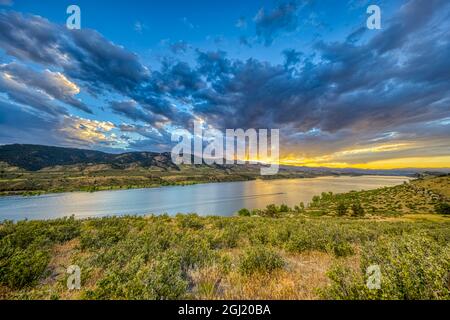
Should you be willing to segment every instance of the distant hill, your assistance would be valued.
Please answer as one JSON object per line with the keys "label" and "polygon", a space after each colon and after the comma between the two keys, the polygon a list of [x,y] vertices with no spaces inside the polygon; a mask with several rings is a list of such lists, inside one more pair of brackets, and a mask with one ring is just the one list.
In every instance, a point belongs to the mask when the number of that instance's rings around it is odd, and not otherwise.
{"label": "distant hill", "polygon": [[4,162],[11,166],[17,167],[31,171],[36,171],[47,167],[60,166],[83,164],[88,165],[107,164],[117,168],[125,168],[133,165],[145,167],[159,167],[165,169],[179,169],[176,165],[171,162],[171,153],[137,152],[133,152],[118,154],[111,154],[98,151],[38,145],[15,144],[0,146],[0,162]]}
{"label": "distant hill", "polygon": [[[37,171],[45,168],[58,166],[81,165],[108,165],[114,169],[124,169],[134,167],[141,167],[145,168],[154,167],[160,168],[164,170],[179,170],[179,167],[171,161],[171,154],[168,152],[163,153],[149,152],[130,152],[118,154],[112,154],[99,151],[60,147],[38,145],[20,144],[14,144],[10,145],[0,145],[0,161],[8,164],[9,166],[16,167],[29,171]],[[413,176],[421,174],[438,175],[441,173],[449,173],[450,169],[407,169],[385,170],[368,170],[347,168],[343,169],[338,169],[322,167],[318,168],[287,166],[280,166],[280,171],[286,172],[311,174],[318,175],[332,175],[349,174],[362,175],[366,174],[375,175],[398,175]],[[214,165],[209,167],[213,167],[221,170],[238,169],[235,165]],[[259,169],[260,165],[247,165],[245,166],[239,166],[239,169],[246,169],[252,170]]]}
{"label": "distant hill", "polygon": [[450,169],[446,168],[431,169],[427,168],[415,168],[393,169],[366,169],[344,168],[313,167],[297,166],[298,167],[288,166],[282,166],[279,168],[284,169],[282,168],[292,171],[297,171],[315,173],[330,173],[340,175],[378,175],[411,176],[437,176],[450,173]]}

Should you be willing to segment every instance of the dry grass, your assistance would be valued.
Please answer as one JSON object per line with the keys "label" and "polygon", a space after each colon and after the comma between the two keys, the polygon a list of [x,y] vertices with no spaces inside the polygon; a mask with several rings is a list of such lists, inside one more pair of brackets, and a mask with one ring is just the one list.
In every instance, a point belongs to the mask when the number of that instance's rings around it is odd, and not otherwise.
{"label": "dry grass", "polygon": [[[326,274],[330,267],[337,259],[331,255],[323,252],[312,251],[299,254],[282,254],[286,264],[284,269],[268,274],[256,274],[249,277],[241,274],[235,268],[226,274],[217,266],[210,266],[200,269],[192,271],[190,275],[195,285],[193,289],[193,298],[198,299],[208,299],[221,300],[225,299],[238,300],[310,300],[319,299],[317,289],[328,285],[329,280]],[[355,255],[348,258],[339,258],[340,262],[353,268],[359,267],[359,256]],[[234,257],[237,252],[233,252]]]}
{"label": "dry grass", "polygon": [[431,179],[422,179],[414,181],[415,182],[412,183],[425,189],[430,190],[438,194],[440,194],[450,199],[450,189],[448,186],[449,176],[444,176],[446,177],[439,177]]}

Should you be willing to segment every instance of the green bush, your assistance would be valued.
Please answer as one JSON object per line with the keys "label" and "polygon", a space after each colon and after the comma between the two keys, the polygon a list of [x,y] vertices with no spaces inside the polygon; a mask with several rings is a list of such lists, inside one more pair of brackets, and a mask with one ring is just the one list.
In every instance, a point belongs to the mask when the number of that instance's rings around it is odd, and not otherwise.
{"label": "green bush", "polygon": [[117,217],[110,217],[106,218],[89,220],[83,227],[80,239],[81,248],[86,249],[92,249],[96,250],[103,248],[111,247],[125,237],[125,236],[129,231],[129,225],[127,216],[123,218]]}
{"label": "green bush", "polygon": [[86,298],[90,299],[105,300],[110,299],[147,300],[170,300],[183,298],[186,293],[188,287],[188,283],[183,274],[181,269],[180,260],[177,255],[167,254],[155,260],[154,263],[148,264],[138,257],[134,257],[126,267],[120,269],[114,268],[103,278],[99,280],[95,289],[86,292]]}
{"label": "green bush", "polygon": [[14,289],[20,289],[26,287],[35,285],[39,280],[45,276],[45,272],[50,259],[50,250],[54,244],[66,242],[76,237],[80,234],[80,222],[71,217],[49,221],[22,221],[15,223],[7,221],[0,225],[0,283]]}
{"label": "green bush", "polygon": [[202,219],[196,214],[191,214],[185,215],[181,214],[177,214],[176,218],[179,224],[182,228],[198,230],[202,229],[204,226],[202,222]]}
{"label": "green bush", "polygon": [[439,214],[450,215],[450,204],[448,203],[438,203],[435,207],[435,212]]}
{"label": "green bush", "polygon": [[357,203],[352,204],[351,208],[352,210],[352,215],[355,217],[359,217],[364,216],[365,212],[363,207],[362,206],[359,202],[355,202]]}
{"label": "green bush", "polygon": [[303,202],[301,202],[297,207],[297,204],[294,208],[294,211],[297,213],[304,213],[305,209],[305,206]]}
{"label": "green bush", "polygon": [[[333,299],[384,299],[405,300],[450,299],[450,289],[448,285],[448,273],[450,269],[450,245],[442,246],[424,233],[416,233],[409,235],[404,235],[394,238],[384,238],[374,243],[369,241],[364,247],[361,262],[361,268],[360,272],[354,272],[340,265],[335,266],[328,274],[333,284],[322,292],[324,298]],[[366,285],[367,278],[366,271],[370,265],[379,265],[381,272],[381,289],[370,290]]]}
{"label": "green bush", "polygon": [[333,254],[334,256],[339,257],[344,257],[349,256],[354,254],[354,248],[348,241],[336,240],[332,242],[330,242],[327,246],[327,251]]}
{"label": "green bush", "polygon": [[279,217],[279,213],[280,213],[279,209],[276,205],[272,204],[269,204],[264,211],[264,216],[269,217]]}
{"label": "green bush", "polygon": [[48,264],[50,260],[50,254],[47,252],[34,247],[31,247],[24,250],[18,249],[7,259],[0,262],[1,267],[0,278],[1,283],[15,289],[21,289],[25,287],[35,285],[39,279],[43,277]]}
{"label": "green bush", "polygon": [[238,212],[238,216],[244,217],[248,217],[251,216],[251,212],[248,209],[244,208],[242,210],[241,208]]}
{"label": "green bush", "polygon": [[240,260],[239,267],[241,274],[246,275],[251,275],[255,273],[270,273],[278,269],[283,268],[285,263],[281,256],[272,249],[267,247],[257,246],[249,249],[242,255]]}
{"label": "green bush", "polygon": [[343,216],[347,214],[348,206],[343,203],[342,202],[337,205],[336,212],[338,216]]}

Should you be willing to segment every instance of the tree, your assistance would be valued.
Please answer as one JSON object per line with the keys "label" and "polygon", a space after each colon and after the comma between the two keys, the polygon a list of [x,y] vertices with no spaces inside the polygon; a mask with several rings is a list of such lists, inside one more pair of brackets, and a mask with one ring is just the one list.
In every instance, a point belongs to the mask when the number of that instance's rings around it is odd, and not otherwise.
{"label": "tree", "polygon": [[442,203],[438,203],[435,207],[435,212],[439,214],[443,214],[446,215],[450,214],[450,204],[441,202]]}
{"label": "tree", "polygon": [[251,216],[251,214],[249,210],[245,208],[242,209],[241,208],[238,212],[238,215],[242,217],[247,217]]}
{"label": "tree", "polygon": [[279,212],[279,210],[276,205],[272,204],[271,204],[267,206],[264,213],[265,213],[266,216],[271,217],[277,217]]}
{"label": "tree", "polygon": [[343,216],[347,214],[348,207],[343,203],[339,203],[336,209],[337,215],[339,216]]}
{"label": "tree", "polygon": [[298,213],[303,213],[305,211],[305,207],[303,202],[299,203],[301,204],[295,206],[294,209],[295,212]]}
{"label": "tree", "polygon": [[364,216],[365,212],[364,213],[364,208],[362,206],[359,202],[355,203],[354,203],[351,208],[352,210],[352,215],[356,217]]}
{"label": "tree", "polygon": [[301,210],[304,211],[305,210],[305,206],[303,202],[299,202],[301,203],[299,205]]}

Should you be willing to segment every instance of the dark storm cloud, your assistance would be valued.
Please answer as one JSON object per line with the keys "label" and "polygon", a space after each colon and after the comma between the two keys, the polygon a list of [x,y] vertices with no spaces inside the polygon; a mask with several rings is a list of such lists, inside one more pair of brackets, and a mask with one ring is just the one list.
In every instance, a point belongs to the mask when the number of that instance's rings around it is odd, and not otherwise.
{"label": "dark storm cloud", "polygon": [[149,72],[139,61],[136,55],[114,44],[106,39],[97,32],[89,29],[73,30],[51,23],[44,18],[7,11],[8,12],[0,12],[0,46],[8,54],[24,61],[31,61],[45,65],[61,67],[64,73],[72,78],[84,81],[93,90],[100,88],[111,88],[119,91],[126,92],[134,89],[143,81],[147,80]]}
{"label": "dark storm cloud", "polygon": [[299,24],[298,9],[298,5],[293,2],[283,3],[279,5],[274,9],[268,13],[264,8],[261,8],[255,17],[254,20],[256,28],[256,34],[263,42],[267,46],[271,45],[275,38],[275,37],[284,32],[291,32],[296,30]]}

